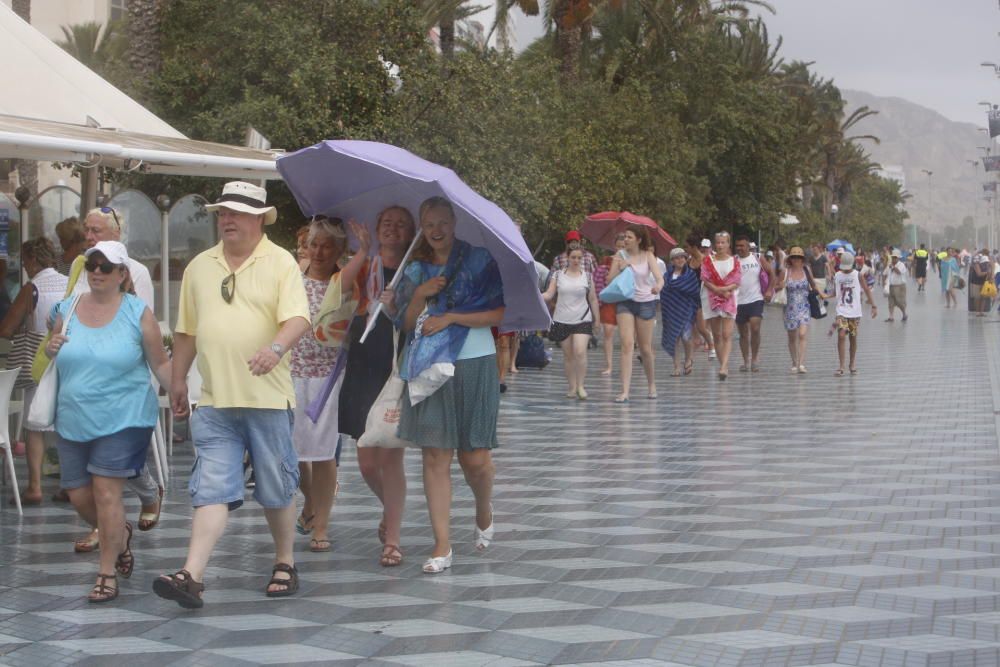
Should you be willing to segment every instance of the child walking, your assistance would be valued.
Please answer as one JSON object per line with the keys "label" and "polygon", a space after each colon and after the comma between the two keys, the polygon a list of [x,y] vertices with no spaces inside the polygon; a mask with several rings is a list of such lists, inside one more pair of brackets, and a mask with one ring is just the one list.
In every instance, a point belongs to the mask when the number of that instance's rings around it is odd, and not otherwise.
{"label": "child walking", "polygon": [[865,295],[871,304],[871,318],[877,318],[877,306],[874,301],[872,293],[866,281],[861,280],[859,273],[855,266],[855,258],[852,254],[845,252],[840,256],[839,269],[834,278],[834,292],[825,296],[836,299],[836,319],[835,323],[838,333],[838,341],[839,369],[833,374],[841,378],[844,374],[846,346],[849,338],[850,346],[849,371],[853,375],[857,373],[856,358],[858,343],[857,337],[862,314],[861,294]]}

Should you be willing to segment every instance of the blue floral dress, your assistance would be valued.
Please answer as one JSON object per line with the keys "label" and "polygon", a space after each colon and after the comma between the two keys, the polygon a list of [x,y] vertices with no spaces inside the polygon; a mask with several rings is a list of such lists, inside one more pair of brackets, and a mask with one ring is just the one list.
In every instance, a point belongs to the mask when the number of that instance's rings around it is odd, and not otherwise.
{"label": "blue floral dress", "polygon": [[809,288],[809,281],[805,277],[799,280],[787,280],[786,285],[787,303],[784,309],[784,323],[787,331],[794,331],[802,325],[808,325],[810,321],[810,308],[808,300]]}

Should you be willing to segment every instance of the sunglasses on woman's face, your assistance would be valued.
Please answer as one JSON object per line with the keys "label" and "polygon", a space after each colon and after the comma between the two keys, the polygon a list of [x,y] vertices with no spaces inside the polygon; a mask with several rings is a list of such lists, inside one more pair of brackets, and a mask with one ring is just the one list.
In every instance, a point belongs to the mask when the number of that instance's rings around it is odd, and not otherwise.
{"label": "sunglasses on woman's face", "polygon": [[95,260],[86,260],[85,267],[86,271],[92,273],[99,270],[106,275],[111,274],[118,266],[108,261],[100,262],[100,263]]}

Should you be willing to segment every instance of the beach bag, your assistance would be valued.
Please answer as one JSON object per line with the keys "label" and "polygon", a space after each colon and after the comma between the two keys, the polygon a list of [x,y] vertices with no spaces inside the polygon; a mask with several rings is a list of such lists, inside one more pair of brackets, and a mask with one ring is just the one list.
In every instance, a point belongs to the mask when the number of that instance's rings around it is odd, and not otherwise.
{"label": "beach bag", "polygon": [[808,300],[810,311],[810,315],[812,319],[821,319],[827,316],[826,301],[820,301],[818,293],[814,291],[810,290],[808,294]]}
{"label": "beach bag", "polygon": [[[26,420],[26,424],[29,430],[45,430],[54,426],[58,388],[58,376],[55,363],[49,363],[41,377]],[[69,321],[72,317],[81,297],[77,295],[72,302],[63,320],[60,333],[65,336]]]}
{"label": "beach bag", "polygon": [[980,296],[986,298],[993,298],[997,296],[998,291],[996,286],[994,282],[990,280],[986,280],[983,284],[980,292]]}
{"label": "beach bag", "polygon": [[[20,329],[11,339],[11,345],[7,358],[6,370],[18,370],[19,373],[13,389],[22,389],[31,387],[35,384],[31,374],[31,370],[35,354],[39,346],[46,336],[45,332],[36,332],[29,329],[28,322],[31,312],[27,313]],[[37,287],[33,283],[29,283],[32,289],[32,311],[37,307],[38,295]]]}
{"label": "beach bag", "polygon": [[398,334],[394,333],[392,372],[372,406],[367,416],[365,430],[357,443],[358,447],[376,446],[390,448],[401,448],[413,445],[410,442],[399,438],[397,434],[401,413],[401,404],[406,384],[399,375],[397,354],[398,344]]}
{"label": "beach bag", "polygon": [[890,288],[891,274],[887,276],[883,288],[883,293],[887,298],[890,294]]}
{"label": "beach bag", "polygon": [[771,303],[777,305],[787,305],[787,293],[784,287],[781,289],[776,291],[772,298]]}
{"label": "beach bag", "polygon": [[956,279],[954,287],[960,290],[965,289],[966,285],[965,279],[960,276],[956,276]]}
{"label": "beach bag", "polygon": [[515,363],[518,368],[532,368],[543,369],[549,364],[550,360],[549,354],[545,347],[544,339],[536,331],[523,337],[521,341]]}
{"label": "beach bag", "polygon": [[599,296],[600,301],[604,303],[617,303],[633,299],[636,287],[635,280],[635,274],[631,267],[628,267],[623,270],[601,292]]}

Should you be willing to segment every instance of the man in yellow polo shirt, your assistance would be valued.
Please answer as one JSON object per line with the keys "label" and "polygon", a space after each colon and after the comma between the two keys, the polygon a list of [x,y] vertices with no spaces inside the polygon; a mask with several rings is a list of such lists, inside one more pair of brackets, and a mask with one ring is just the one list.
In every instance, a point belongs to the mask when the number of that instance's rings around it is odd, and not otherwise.
{"label": "man in yellow polo shirt", "polygon": [[309,308],[298,265],[290,253],[269,241],[262,228],[276,221],[276,209],[266,205],[266,190],[246,182],[227,183],[218,202],[205,208],[218,212],[219,244],[197,256],[184,271],[174,340],[171,400],[174,416],[187,417],[189,408],[186,378],[196,354],[203,383],[199,407],[191,417],[191,430],[197,456],[189,484],[194,510],[188,555],[183,570],[156,578],[152,588],[160,596],[188,608],[202,607],[203,575],[214,546],[223,533],[229,511],[238,508],[244,499],[243,452],[251,454],[256,478],[254,497],[263,507],[276,549],[275,566],[265,592],[270,597],[293,595],[299,588],[293,553],[295,514],[294,496],[300,479],[292,438],[292,411],[295,399],[286,352],[310,329]]}

